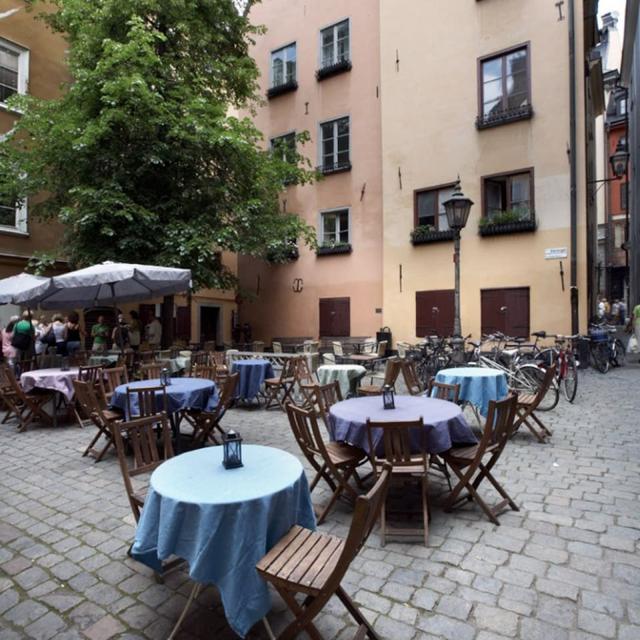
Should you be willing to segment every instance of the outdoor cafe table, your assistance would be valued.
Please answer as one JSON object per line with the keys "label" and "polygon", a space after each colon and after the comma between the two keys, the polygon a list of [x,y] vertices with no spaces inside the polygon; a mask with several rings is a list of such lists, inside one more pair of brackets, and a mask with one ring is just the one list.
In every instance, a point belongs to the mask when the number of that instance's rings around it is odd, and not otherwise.
{"label": "outdoor cafe table", "polygon": [[[426,432],[426,447],[428,453],[437,454],[448,450],[454,445],[475,444],[477,439],[466,421],[459,406],[452,402],[421,396],[395,395],[395,409],[384,410],[381,396],[355,398],[336,403],[330,409],[329,429],[332,441],[344,441],[359,447],[370,453],[366,422],[368,418],[374,422],[387,422],[416,421],[422,418]],[[373,434],[373,443],[378,453],[382,453],[378,447],[382,440],[382,430],[375,430]],[[412,443],[417,449],[422,436],[416,432]]]}
{"label": "outdoor cafe table", "polygon": [[53,391],[62,394],[69,403],[72,400],[75,394],[73,382],[78,377],[79,369],[76,367],[72,367],[66,370],[59,368],[38,369],[23,373],[20,377],[20,383],[25,392],[29,392],[35,388]]}
{"label": "outdoor cafe table", "polygon": [[109,366],[113,366],[117,364],[120,356],[115,354],[97,354],[95,355],[91,355],[88,360],[88,364],[92,366],[102,365]]}
{"label": "outdoor cafe table", "polygon": [[321,365],[317,370],[317,377],[321,385],[327,384],[337,380],[339,384],[342,396],[346,398],[349,393],[354,391],[354,387],[366,372],[366,370],[362,365],[348,364],[337,364],[335,365]]}
{"label": "outdoor cafe table", "polygon": [[243,468],[227,470],[222,465],[223,447],[209,447],[180,455],[165,462],[155,470],[151,477],[149,490],[136,532],[131,556],[157,571],[161,571],[161,562],[173,555],[187,560],[191,579],[202,584],[214,584],[219,590],[227,620],[234,631],[243,638],[255,623],[264,617],[271,608],[271,598],[266,584],[255,569],[256,564],[294,524],[315,530],[315,519],[306,477],[299,459],[284,451],[266,446],[242,445]]}
{"label": "outdoor cafe table", "polygon": [[234,361],[231,366],[231,373],[239,373],[239,379],[236,393],[236,397],[245,400],[251,400],[259,395],[262,385],[266,379],[274,377],[274,373],[272,365],[270,361],[266,359],[248,359]]}
{"label": "outdoor cafe table", "polygon": [[504,399],[508,393],[508,386],[506,377],[504,373],[495,369],[480,367],[460,367],[440,370],[436,375],[436,381],[448,384],[460,384],[459,400],[467,402],[477,408],[482,416],[487,416],[489,402]]}

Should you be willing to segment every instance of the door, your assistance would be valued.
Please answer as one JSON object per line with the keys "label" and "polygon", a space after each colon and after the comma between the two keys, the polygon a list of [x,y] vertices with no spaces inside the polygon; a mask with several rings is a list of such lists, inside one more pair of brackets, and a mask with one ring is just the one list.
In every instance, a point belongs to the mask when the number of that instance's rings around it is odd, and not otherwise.
{"label": "door", "polygon": [[319,300],[319,328],[320,337],[341,337],[350,335],[350,298],[325,298]]}
{"label": "door", "polygon": [[208,341],[212,341],[217,343],[218,325],[220,309],[219,307],[206,306],[200,306],[200,342],[203,343]]}
{"label": "door", "polygon": [[481,319],[482,333],[487,334],[499,331],[510,337],[530,337],[530,291],[528,287],[518,288],[486,289],[481,291]]}
{"label": "door", "polygon": [[175,330],[175,338],[183,341],[187,343],[191,342],[191,311],[189,306],[176,307]]}
{"label": "door", "polygon": [[453,333],[454,321],[454,290],[434,290],[432,291],[420,291],[416,292],[416,336],[423,337],[431,335],[446,336],[451,336]]}

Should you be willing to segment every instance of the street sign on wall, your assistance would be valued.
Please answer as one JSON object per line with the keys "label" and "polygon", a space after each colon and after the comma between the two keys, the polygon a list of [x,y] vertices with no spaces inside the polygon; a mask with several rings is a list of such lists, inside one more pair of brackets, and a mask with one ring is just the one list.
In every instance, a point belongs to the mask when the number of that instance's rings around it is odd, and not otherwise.
{"label": "street sign on wall", "polygon": [[545,259],[547,260],[560,259],[564,259],[568,257],[568,251],[566,247],[562,247],[558,248],[551,248],[545,249]]}

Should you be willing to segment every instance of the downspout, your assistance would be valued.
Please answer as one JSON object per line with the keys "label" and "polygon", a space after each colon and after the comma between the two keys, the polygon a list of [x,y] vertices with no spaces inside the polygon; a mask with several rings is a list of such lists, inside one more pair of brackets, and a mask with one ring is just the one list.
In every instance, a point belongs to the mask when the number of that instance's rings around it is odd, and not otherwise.
{"label": "downspout", "polygon": [[571,315],[571,334],[579,334],[579,320],[577,274],[577,161],[576,146],[577,142],[576,103],[575,41],[575,13],[574,0],[568,0],[569,54],[569,71],[570,121],[570,293]]}

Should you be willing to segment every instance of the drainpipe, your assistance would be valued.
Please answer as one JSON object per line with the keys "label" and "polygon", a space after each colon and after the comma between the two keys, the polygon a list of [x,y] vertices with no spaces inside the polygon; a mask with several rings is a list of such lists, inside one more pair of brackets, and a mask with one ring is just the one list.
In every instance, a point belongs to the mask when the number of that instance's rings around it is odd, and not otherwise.
{"label": "drainpipe", "polygon": [[577,159],[576,146],[577,133],[576,112],[576,84],[575,61],[575,27],[574,0],[568,0],[569,53],[569,71],[570,121],[570,289],[571,311],[571,331],[573,335],[579,333],[578,289],[577,284]]}

